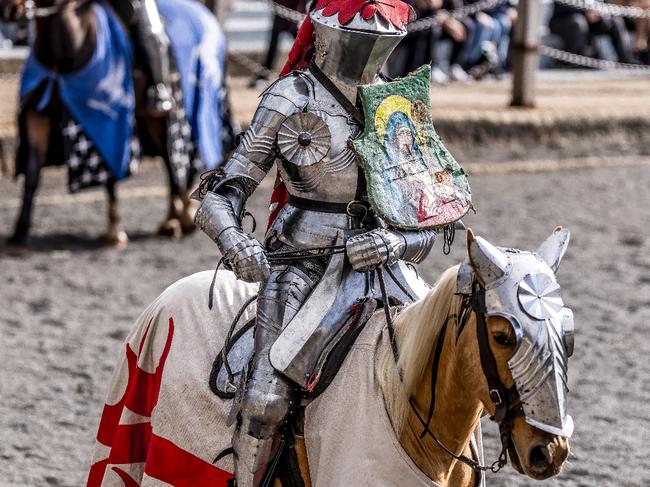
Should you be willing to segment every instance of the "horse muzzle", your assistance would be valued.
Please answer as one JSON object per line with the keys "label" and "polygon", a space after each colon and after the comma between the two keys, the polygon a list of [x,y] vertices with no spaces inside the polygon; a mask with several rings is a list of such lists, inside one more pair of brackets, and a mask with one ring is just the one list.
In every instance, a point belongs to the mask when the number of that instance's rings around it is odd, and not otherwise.
{"label": "horse muzzle", "polygon": [[542,441],[532,444],[528,449],[526,456],[526,465],[520,465],[527,475],[536,480],[542,480],[547,479],[560,473],[562,467],[569,453],[568,439],[560,437],[554,437],[549,441]]}

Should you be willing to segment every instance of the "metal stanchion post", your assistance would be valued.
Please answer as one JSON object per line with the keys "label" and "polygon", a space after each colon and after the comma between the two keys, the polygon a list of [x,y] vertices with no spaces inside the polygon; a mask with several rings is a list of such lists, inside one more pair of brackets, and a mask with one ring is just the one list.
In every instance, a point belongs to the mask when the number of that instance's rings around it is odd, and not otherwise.
{"label": "metal stanchion post", "polygon": [[204,0],[206,4],[215,15],[223,27],[223,23],[224,24],[228,6],[228,0]]}
{"label": "metal stanchion post", "polygon": [[518,16],[515,29],[513,52],[514,56],[513,67],[512,106],[531,107],[535,105],[535,79],[538,66],[538,60],[541,0],[518,0]]}

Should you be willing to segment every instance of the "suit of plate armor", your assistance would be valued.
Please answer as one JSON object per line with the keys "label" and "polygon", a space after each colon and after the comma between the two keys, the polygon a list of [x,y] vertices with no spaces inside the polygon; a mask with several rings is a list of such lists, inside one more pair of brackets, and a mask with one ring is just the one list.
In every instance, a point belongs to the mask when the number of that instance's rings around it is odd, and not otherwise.
{"label": "suit of plate armor", "polygon": [[[291,407],[298,401],[296,385],[275,370],[269,357],[271,347],[304,304],[327,270],[330,261],[325,257],[271,265],[267,254],[327,247],[342,242],[342,235],[357,232],[345,242],[348,261],[356,271],[367,271],[392,265],[400,260],[417,263],[425,259],[437,236],[434,231],[409,232],[385,228],[380,220],[368,212],[366,194],[360,194],[359,168],[347,142],[360,133],[361,128],[341,101],[341,94],[354,104],[357,85],[379,81],[378,74],[388,56],[406,32],[372,19],[365,21],[358,16],[344,29],[333,19],[315,12],[311,14],[315,30],[315,59],[309,69],[292,73],[280,79],[264,92],[249,129],[242,137],[238,148],[222,169],[206,180],[201,204],[195,221],[217,244],[227,264],[239,278],[250,282],[261,281],[255,332],[255,351],[243,393],[233,445],[235,456],[235,476],[238,487],[258,486],[277,451],[280,428]],[[289,193],[289,201],[268,229],[264,246],[243,231],[241,223],[245,202],[276,161]],[[338,97],[319,81],[318,71],[339,89]],[[350,209],[360,200],[362,215]]]}
{"label": "suit of plate armor", "polygon": [[170,85],[169,49],[170,43],[165,31],[163,22],[156,4],[156,0],[111,0],[111,4],[122,20],[133,32],[133,39],[143,51],[150,71],[152,85],[148,91],[148,109],[156,113],[167,113],[173,108],[173,100]]}

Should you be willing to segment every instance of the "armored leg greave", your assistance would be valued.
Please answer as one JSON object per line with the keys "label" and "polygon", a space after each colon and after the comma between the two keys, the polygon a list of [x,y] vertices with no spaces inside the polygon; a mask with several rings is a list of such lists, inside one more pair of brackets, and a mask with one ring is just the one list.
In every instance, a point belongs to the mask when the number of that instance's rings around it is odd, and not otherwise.
{"label": "armored leg greave", "polygon": [[169,43],[155,0],[139,0],[138,5],[138,24],[137,31],[141,45],[146,54],[152,78],[153,85],[148,93],[150,108],[161,113],[168,112],[174,106],[170,86]]}
{"label": "armored leg greave", "polygon": [[281,426],[296,398],[295,387],[275,371],[269,361],[269,350],[286,324],[290,321],[306,300],[315,284],[306,273],[294,267],[287,267],[274,270],[263,286],[258,299],[258,309],[255,333],[255,354],[242,401],[237,430],[233,439],[233,446],[235,453],[235,476],[238,487],[257,487],[263,479],[269,465],[273,460],[279,447]]}

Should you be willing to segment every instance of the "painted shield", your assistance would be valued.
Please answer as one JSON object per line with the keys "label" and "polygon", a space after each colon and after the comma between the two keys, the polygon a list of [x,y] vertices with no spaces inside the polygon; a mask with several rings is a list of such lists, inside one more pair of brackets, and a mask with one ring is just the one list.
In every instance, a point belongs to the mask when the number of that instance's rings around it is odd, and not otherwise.
{"label": "painted shield", "polygon": [[361,86],[359,90],[366,121],[364,131],[352,144],[365,173],[370,202],[376,213],[390,225],[402,229],[425,229],[447,225],[463,217],[472,206],[470,189],[466,174],[443,145],[432,124],[429,96],[430,84],[430,68],[426,65],[404,78],[388,83]]}

